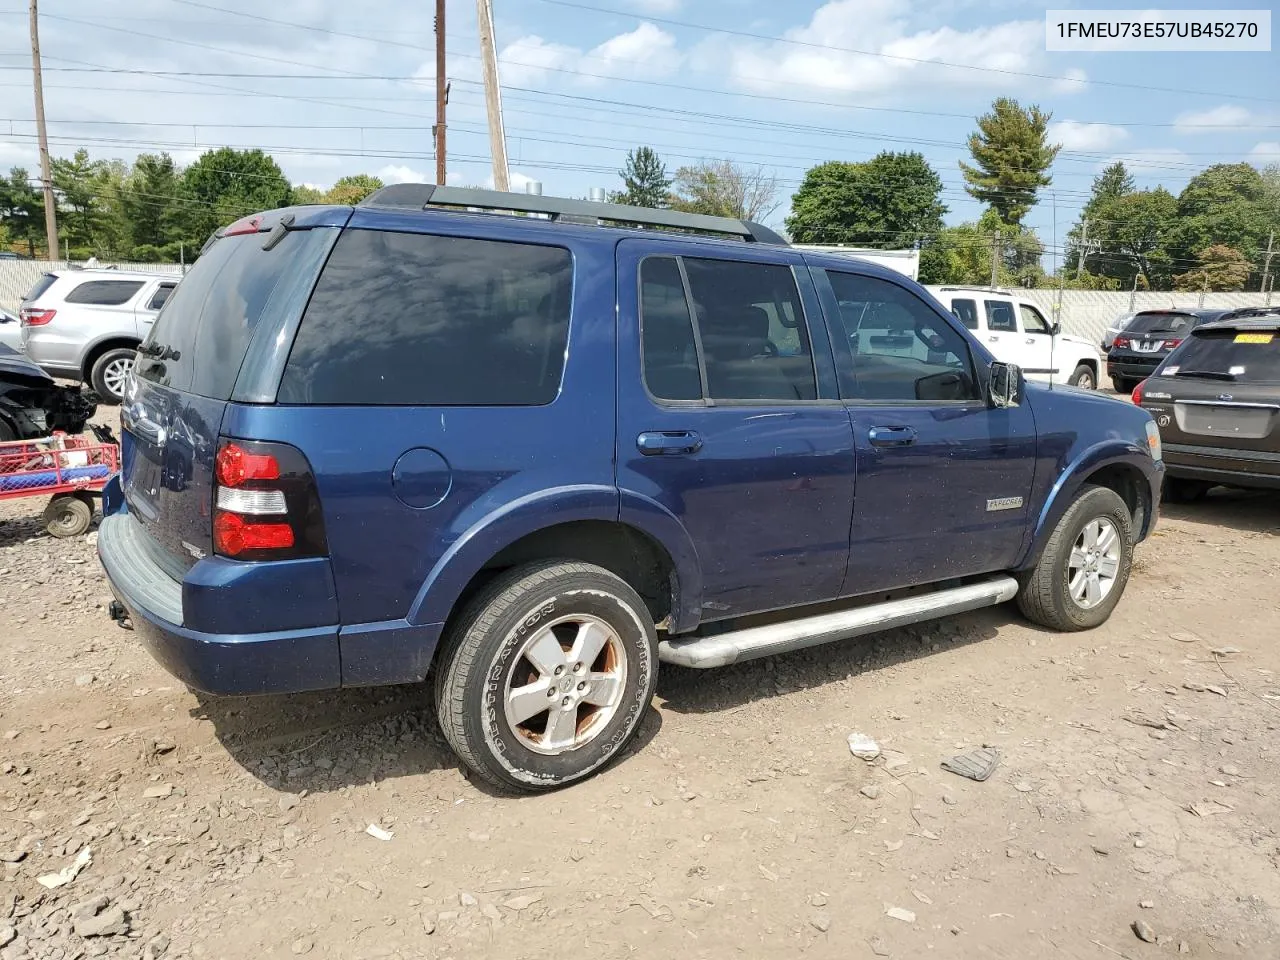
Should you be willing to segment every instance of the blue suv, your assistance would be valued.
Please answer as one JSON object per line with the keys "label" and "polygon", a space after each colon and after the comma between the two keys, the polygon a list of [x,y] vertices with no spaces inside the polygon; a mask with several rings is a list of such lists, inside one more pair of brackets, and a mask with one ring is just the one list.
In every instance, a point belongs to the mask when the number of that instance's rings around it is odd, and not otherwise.
{"label": "blue suv", "polygon": [[996,362],[950,313],[911,280],[858,259],[798,251],[758,224],[665,211],[420,185],[397,185],[354,207],[299,207],[252,216],[219,232],[166,304],[140,352],[122,409],[123,471],[108,488],[98,550],[117,599],[110,609],[178,679],[210,694],[243,695],[433,680],[440,725],[463,762],[487,782],[517,791],[553,788],[595,773],[628,744],[651,699],[660,662],[695,668],[718,666],[1016,599],[1029,619],[1056,630],[1091,629],[1107,619],[1127,584],[1134,547],[1155,525],[1163,468],[1156,424],[1140,407],[1071,388],[1028,386],[1015,366]]}

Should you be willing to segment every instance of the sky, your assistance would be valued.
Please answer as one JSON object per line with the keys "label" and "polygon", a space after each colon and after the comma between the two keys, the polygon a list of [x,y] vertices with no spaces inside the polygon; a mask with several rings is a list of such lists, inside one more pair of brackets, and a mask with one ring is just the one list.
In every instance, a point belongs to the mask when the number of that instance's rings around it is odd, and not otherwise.
{"label": "sky", "polygon": [[[655,148],[669,168],[716,158],[764,168],[779,180],[779,207],[766,221],[780,226],[804,171],[820,161],[862,161],[882,150],[919,150],[942,176],[949,224],[977,218],[982,208],[964,193],[959,168],[974,121],[1000,95],[1052,112],[1051,138],[1063,145],[1048,189],[1027,220],[1051,250],[1063,243],[1098,171],[1113,159],[1124,159],[1142,186],[1164,185],[1176,194],[1196,171],[1215,162],[1280,163],[1280,53],[1046,53],[1043,3],[992,0],[493,0],[513,188],[535,178],[547,195],[584,196],[594,186],[616,189],[627,150],[643,143]],[[41,0],[41,42],[51,151],[66,155],[83,145],[96,158],[166,150],[183,164],[214,146],[260,147],[272,154],[292,181],[325,187],[347,173],[371,172],[388,181],[433,181],[434,49],[432,0],[383,0],[367,13],[335,0],[97,0]],[[449,183],[491,186],[474,1],[447,0]],[[26,0],[0,0],[0,167],[37,167]],[[1164,0],[1163,8],[1232,9],[1238,2]]]}

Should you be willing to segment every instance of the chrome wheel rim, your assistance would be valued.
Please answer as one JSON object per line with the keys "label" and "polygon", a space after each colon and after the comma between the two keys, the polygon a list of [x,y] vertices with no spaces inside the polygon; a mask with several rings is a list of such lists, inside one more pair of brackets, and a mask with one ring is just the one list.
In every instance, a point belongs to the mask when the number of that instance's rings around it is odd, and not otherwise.
{"label": "chrome wheel rim", "polygon": [[130,358],[119,358],[107,364],[103,369],[102,378],[104,386],[116,397],[123,397],[126,380],[132,369],[134,361]]}
{"label": "chrome wheel rim", "polygon": [[1079,388],[1087,390],[1093,390],[1095,386],[1092,376],[1089,374],[1084,374],[1079,379],[1077,385]]}
{"label": "chrome wheel rim", "polygon": [[580,749],[598,738],[616,714],[622,699],[627,676],[627,656],[618,635],[603,619],[576,613],[541,627],[522,643],[504,686],[504,712],[508,724],[523,746],[538,754],[555,755]]}
{"label": "chrome wheel rim", "polygon": [[1087,611],[1104,602],[1114,588],[1120,567],[1122,544],[1119,530],[1109,518],[1096,518],[1087,523],[1077,538],[1070,554],[1067,571],[1067,584],[1070,597],[1077,606]]}

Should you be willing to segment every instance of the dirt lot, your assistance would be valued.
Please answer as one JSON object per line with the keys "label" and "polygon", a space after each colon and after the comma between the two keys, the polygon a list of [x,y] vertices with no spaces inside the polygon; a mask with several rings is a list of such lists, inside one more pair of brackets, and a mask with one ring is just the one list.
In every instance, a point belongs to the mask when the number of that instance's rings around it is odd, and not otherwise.
{"label": "dirt lot", "polygon": [[[1280,943],[1280,629],[1280,498],[1221,493],[1205,505],[1170,509],[1154,540],[1143,546],[1125,599],[1106,628],[1060,637],[1026,625],[1010,607],[709,673],[666,669],[635,749],[599,778],[559,794],[526,799],[496,797],[466,780],[442,743],[421,689],[401,688],[255,700],[205,700],[171,679],[104,613],[108,597],[90,537],[58,542],[42,535],[35,500],[0,507],[0,957],[404,957],[922,957],[1275,957]],[[1000,747],[1004,762],[982,785],[942,772],[940,760],[983,743]],[[70,884],[48,891],[36,879],[69,866],[87,846],[93,860]],[[865,731],[887,750],[873,765],[850,756],[845,737]],[[365,832],[372,823],[392,834],[386,841]]]}

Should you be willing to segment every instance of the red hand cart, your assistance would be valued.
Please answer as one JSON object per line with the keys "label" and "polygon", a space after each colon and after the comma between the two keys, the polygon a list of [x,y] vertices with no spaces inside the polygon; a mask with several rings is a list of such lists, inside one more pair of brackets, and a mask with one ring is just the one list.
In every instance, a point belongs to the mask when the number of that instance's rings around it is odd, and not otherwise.
{"label": "red hand cart", "polygon": [[55,537],[71,537],[85,533],[90,525],[94,509],[94,498],[99,495],[109,479],[119,468],[120,455],[118,444],[55,432],[51,437],[34,440],[0,443],[0,500],[50,494],[51,499],[43,514],[47,531]]}

